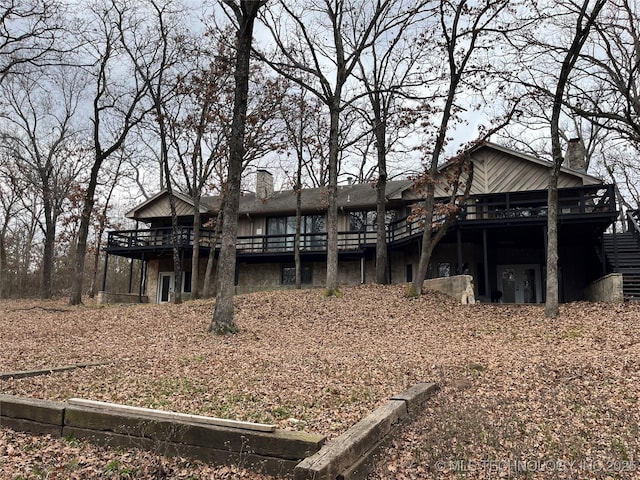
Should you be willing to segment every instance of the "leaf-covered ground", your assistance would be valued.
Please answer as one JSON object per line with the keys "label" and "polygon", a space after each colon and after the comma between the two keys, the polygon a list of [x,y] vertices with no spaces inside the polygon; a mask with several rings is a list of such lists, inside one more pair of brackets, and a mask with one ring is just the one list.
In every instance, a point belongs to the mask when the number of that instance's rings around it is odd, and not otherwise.
{"label": "leaf-covered ground", "polygon": [[[324,298],[319,290],[265,292],[237,297],[237,321],[242,332],[232,337],[213,337],[206,333],[212,310],[209,300],[178,305],[87,306],[69,307],[64,302],[4,301],[0,305],[0,372],[107,360],[111,364],[32,378],[0,381],[0,392],[49,399],[83,398],[252,421],[275,423],[281,428],[300,429],[335,437],[393,395],[420,381],[437,381],[442,390],[425,405],[424,412],[397,435],[371,478],[637,478],[640,474],[640,306],[577,303],[563,306],[558,320],[546,320],[540,306],[488,305],[463,306],[438,293],[408,300],[404,295],[405,286],[365,286],[344,289],[343,298]],[[142,452],[101,449],[82,442],[25,435],[0,428],[0,477],[7,478],[247,478],[252,475],[238,467],[216,467]]]}

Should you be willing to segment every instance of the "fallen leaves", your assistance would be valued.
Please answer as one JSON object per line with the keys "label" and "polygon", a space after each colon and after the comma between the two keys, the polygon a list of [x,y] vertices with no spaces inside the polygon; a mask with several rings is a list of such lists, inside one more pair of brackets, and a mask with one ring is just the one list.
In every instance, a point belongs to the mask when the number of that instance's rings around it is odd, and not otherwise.
{"label": "fallen leaves", "polygon": [[[195,301],[180,305],[137,305],[121,307],[63,307],[63,303],[5,302],[0,310],[3,350],[0,354],[0,371],[15,370],[108,360],[113,364],[0,383],[1,392],[55,400],[77,397],[274,424],[336,437],[393,395],[420,381],[436,381],[443,389],[426,404],[423,414],[394,441],[373,478],[499,478],[506,471],[490,472],[491,461],[518,459],[541,462],[638,460],[640,421],[640,306],[631,304],[614,306],[580,303],[562,306],[558,321],[545,320],[541,306],[480,305],[464,307],[437,293],[406,300],[403,286],[366,286],[345,288],[343,298],[324,298],[319,290],[256,293],[237,297],[239,335],[216,338],[205,333],[214,307],[210,301]],[[11,445],[21,456],[0,453],[0,473],[11,478],[18,457],[23,468],[66,468],[74,457],[84,459],[64,474],[71,478],[85,466],[105,473],[106,464],[117,459],[111,469],[139,468],[132,478],[154,478],[143,470],[170,471],[168,478],[179,478],[183,471],[204,478],[241,478],[234,468],[182,463],[136,450],[131,459],[84,444],[71,446],[59,439],[41,439],[49,450],[62,452],[56,465],[54,455],[37,460],[23,449],[27,436],[1,429],[0,445]],[[577,471],[551,471],[508,472],[515,478],[633,478],[638,471]],[[460,470],[466,463],[475,469]]]}

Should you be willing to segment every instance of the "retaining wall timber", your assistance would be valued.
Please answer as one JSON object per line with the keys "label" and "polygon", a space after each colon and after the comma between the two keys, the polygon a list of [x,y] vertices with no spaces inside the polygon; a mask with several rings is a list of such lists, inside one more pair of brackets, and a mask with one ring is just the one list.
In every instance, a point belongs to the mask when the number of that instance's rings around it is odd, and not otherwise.
{"label": "retaining wall timber", "polygon": [[0,425],[22,431],[85,439],[97,444],[140,448],[164,455],[189,457],[216,464],[230,464],[281,477],[293,477],[297,480],[348,480],[365,479],[386,443],[400,425],[420,410],[420,406],[439,389],[435,383],[420,383],[397,395],[335,439],[323,446],[326,437],[302,432],[281,430],[265,431],[262,424],[246,424],[246,429],[201,423],[204,417],[180,420],[182,414],[74,399],[66,403],[0,395]]}
{"label": "retaining wall timber", "polygon": [[183,456],[219,464],[232,464],[273,475],[290,476],[295,466],[304,458],[318,451],[326,439],[322,436],[301,432],[278,430],[267,432],[202,424],[162,417],[162,411],[155,415],[135,413],[127,414],[111,410],[108,406],[90,407],[4,395],[0,395],[0,425],[22,431],[51,434],[57,436],[85,439],[101,445],[143,448],[160,454]]}
{"label": "retaining wall timber", "polygon": [[0,394],[0,426],[11,428],[18,431],[22,431],[45,434],[50,434],[56,436],[62,436],[62,432],[66,403],[11,396]]}
{"label": "retaining wall timber", "polygon": [[398,425],[411,414],[415,413],[423,402],[437,391],[437,385],[432,383],[421,383],[394,397],[387,403],[379,408],[352,427],[343,434],[325,445],[316,453],[300,462],[295,468],[294,473],[295,480],[347,480],[364,479],[375,462],[376,457],[385,443]]}

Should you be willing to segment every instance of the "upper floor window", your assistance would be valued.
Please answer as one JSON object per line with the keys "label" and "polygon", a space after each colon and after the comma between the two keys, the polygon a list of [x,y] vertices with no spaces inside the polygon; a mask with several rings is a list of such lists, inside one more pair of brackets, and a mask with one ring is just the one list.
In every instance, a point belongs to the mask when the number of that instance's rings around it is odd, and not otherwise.
{"label": "upper floor window", "polygon": [[[296,216],[284,216],[282,217],[269,217],[267,223],[267,235],[291,235],[295,234],[296,228]],[[301,234],[307,234],[326,233],[326,223],[323,215],[303,215],[301,219]]]}
{"label": "upper floor window", "polygon": [[[280,250],[291,251],[294,246],[296,227],[296,216],[284,216],[282,217],[271,217],[267,219],[268,249],[273,250]],[[300,243],[301,249],[319,249],[324,248],[324,241],[326,229],[326,223],[324,215],[304,215],[301,219],[300,234],[301,232]]]}
{"label": "upper floor window", "polygon": [[[368,211],[354,211],[349,213],[349,231],[355,232],[370,231],[375,231],[377,228],[377,212],[373,209]],[[390,210],[386,212],[385,219],[385,225],[388,225],[396,219],[396,210]]]}
{"label": "upper floor window", "polygon": [[356,232],[370,231],[375,230],[375,228],[377,217],[376,211],[353,211],[349,213],[349,231]]}

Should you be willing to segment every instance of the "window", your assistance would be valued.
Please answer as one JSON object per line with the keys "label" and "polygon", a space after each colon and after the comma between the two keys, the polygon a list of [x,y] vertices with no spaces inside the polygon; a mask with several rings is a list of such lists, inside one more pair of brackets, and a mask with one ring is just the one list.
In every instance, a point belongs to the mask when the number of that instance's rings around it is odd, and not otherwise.
{"label": "window", "polygon": [[[268,248],[272,250],[292,250],[294,245],[296,226],[296,216],[287,216],[285,217],[272,217],[267,219],[267,233],[270,237],[268,240]],[[304,215],[301,219],[301,227],[300,231],[301,235],[300,244],[302,249],[324,248],[324,243],[326,228],[326,223],[323,215]]]}
{"label": "window", "polygon": [[182,292],[185,293],[191,293],[191,273],[190,271],[188,272],[183,272]]}
{"label": "window", "polygon": [[[281,285],[295,285],[296,276],[295,269],[295,265],[286,264],[282,266],[281,277]],[[309,286],[312,282],[312,265],[301,265],[301,283]]]}
{"label": "window", "polygon": [[438,277],[447,277],[451,276],[451,264],[446,262],[444,263],[439,263],[438,266]]}
{"label": "window", "polygon": [[293,249],[294,242],[295,228],[296,221],[295,217],[273,217],[268,219],[267,224],[267,246],[268,250],[278,250],[280,251]]}
{"label": "window", "polygon": [[300,244],[302,249],[323,249],[324,245],[326,229],[326,223],[323,215],[308,215],[303,217],[303,222],[301,225],[301,231],[302,235]]}
{"label": "window", "polygon": [[349,213],[349,231],[354,232],[374,231],[376,229],[377,217],[376,211],[355,211]]}

